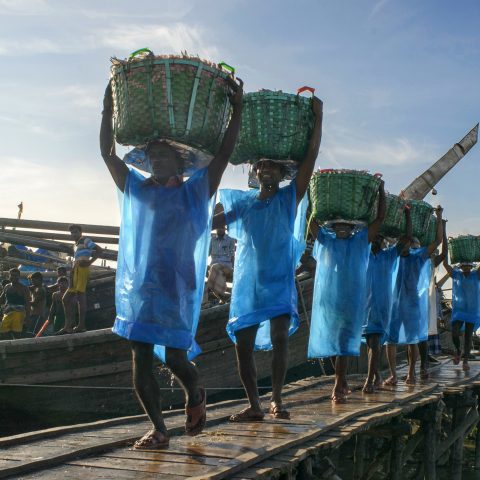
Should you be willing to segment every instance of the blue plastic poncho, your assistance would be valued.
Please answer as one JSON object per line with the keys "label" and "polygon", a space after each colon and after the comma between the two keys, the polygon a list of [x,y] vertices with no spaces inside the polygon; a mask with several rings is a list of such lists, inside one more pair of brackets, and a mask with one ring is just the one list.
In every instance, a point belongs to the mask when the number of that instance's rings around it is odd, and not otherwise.
{"label": "blue plastic poncho", "polygon": [[387,342],[393,344],[415,344],[428,339],[429,300],[428,296],[431,273],[431,263],[426,246],[418,249],[410,249],[409,255],[400,257],[398,272],[395,282],[392,311],[392,317],[387,334]]}
{"label": "blue plastic poncho", "polygon": [[459,321],[471,323],[475,324],[475,330],[480,326],[480,279],[477,270],[473,270],[466,277],[460,269],[454,268],[453,272],[452,305],[452,322]]}
{"label": "blue plastic poncho", "polygon": [[161,186],[145,185],[145,177],[131,169],[126,180],[123,203],[116,282],[116,304],[117,314],[113,331],[124,338],[154,344],[156,356],[165,361],[165,346],[188,351],[189,359],[201,352],[194,338],[198,323],[205,276],[214,200],[210,198],[208,170],[202,169],[180,186],[169,188]]}
{"label": "blue plastic poncho", "polygon": [[381,250],[376,254],[370,253],[367,275],[367,287],[366,318],[363,327],[363,335],[379,334],[385,337],[391,318],[393,290],[394,286],[394,281],[397,275],[399,260],[398,250],[396,246],[392,246],[385,249]]}
{"label": "blue plastic poncho", "polygon": [[368,227],[355,232],[348,239],[337,239],[335,231],[322,227],[318,234],[315,256],[317,263],[312,308],[312,313],[308,353],[308,358],[337,356],[359,356],[360,350],[362,327],[365,318],[366,288],[367,270],[370,252],[370,246],[368,240]]}
{"label": "blue plastic poncho", "polygon": [[[232,297],[227,332],[232,340],[236,342],[235,331],[259,324],[255,342],[255,350],[268,350],[272,348],[270,333],[270,319],[283,315],[289,315],[291,319],[289,334],[294,333],[299,325],[297,306],[297,293],[295,285],[295,267],[303,252],[300,237],[304,233],[305,221],[298,221],[295,230],[296,204],[296,186],[294,180],[288,186],[280,188],[274,196],[265,200],[258,200],[258,190],[243,191],[237,190],[220,190],[220,200],[224,208],[229,235],[237,240],[237,248],[235,258]],[[301,203],[298,208],[299,212],[306,211]]]}

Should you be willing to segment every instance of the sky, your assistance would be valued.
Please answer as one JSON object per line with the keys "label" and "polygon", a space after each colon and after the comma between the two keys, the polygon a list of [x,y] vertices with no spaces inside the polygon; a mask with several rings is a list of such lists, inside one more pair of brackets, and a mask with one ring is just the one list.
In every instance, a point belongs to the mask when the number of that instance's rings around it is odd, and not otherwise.
{"label": "sky", "polygon": [[[294,92],[302,85],[312,86],[324,103],[323,139],[316,165],[322,168],[351,168],[383,173],[387,190],[397,194],[457,142],[480,120],[480,2],[473,0],[311,0],[221,0],[142,0],[130,1],[0,0],[0,217],[17,217],[17,203],[24,201],[23,218],[69,222],[119,225],[117,192],[100,155],[98,141],[103,95],[110,73],[110,57],[125,58],[133,51],[146,46],[158,54],[188,53],[235,66],[238,76],[244,80],[246,92],[266,88]],[[480,146],[476,146],[437,186],[438,195],[425,200],[444,206],[450,234],[480,234],[479,198]],[[245,168],[229,166],[221,186],[246,189]]]}

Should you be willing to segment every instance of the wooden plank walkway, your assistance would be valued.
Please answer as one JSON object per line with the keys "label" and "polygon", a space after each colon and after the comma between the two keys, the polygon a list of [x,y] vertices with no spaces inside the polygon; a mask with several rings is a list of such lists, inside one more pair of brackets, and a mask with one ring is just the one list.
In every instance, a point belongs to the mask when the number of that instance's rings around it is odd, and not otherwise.
{"label": "wooden plank walkway", "polygon": [[336,448],[353,436],[401,417],[421,407],[438,401],[446,389],[466,387],[480,378],[480,362],[471,362],[471,371],[466,373],[448,360],[431,370],[431,378],[410,388],[402,383],[395,387],[383,387],[375,394],[365,395],[361,392],[362,380],[361,376],[352,376],[350,380],[353,391],[347,404],[334,405],[329,399],[332,386],[332,377],[312,378],[289,384],[285,389],[285,402],[291,413],[291,420],[275,420],[267,418],[262,422],[234,424],[227,421],[229,415],[242,407],[244,401],[229,401],[208,406],[208,425],[202,434],[194,438],[182,435],[184,418],[183,411],[166,412],[166,423],[173,436],[168,449],[153,451],[138,451],[131,449],[131,444],[150,428],[145,416],[131,417],[34,432],[0,439],[0,478],[41,479],[140,479],[145,480],[162,477],[168,480],[190,478],[275,478],[296,468],[300,462],[314,453]]}

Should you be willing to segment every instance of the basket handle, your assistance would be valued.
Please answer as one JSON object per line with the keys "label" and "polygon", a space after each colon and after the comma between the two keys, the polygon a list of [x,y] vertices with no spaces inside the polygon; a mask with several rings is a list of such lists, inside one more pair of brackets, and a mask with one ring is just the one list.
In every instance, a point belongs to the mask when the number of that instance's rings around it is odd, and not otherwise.
{"label": "basket handle", "polygon": [[313,96],[315,92],[315,88],[307,86],[302,86],[304,87],[300,87],[297,91],[297,95],[306,91],[308,91],[312,93],[312,97]]}
{"label": "basket handle", "polygon": [[153,52],[148,48],[141,48],[131,53],[129,57],[129,60],[143,53],[147,53],[149,55],[153,55]]}
{"label": "basket handle", "polygon": [[235,68],[224,62],[220,62],[218,65],[218,66],[220,69],[224,69],[228,71],[229,71],[232,76],[235,74]]}

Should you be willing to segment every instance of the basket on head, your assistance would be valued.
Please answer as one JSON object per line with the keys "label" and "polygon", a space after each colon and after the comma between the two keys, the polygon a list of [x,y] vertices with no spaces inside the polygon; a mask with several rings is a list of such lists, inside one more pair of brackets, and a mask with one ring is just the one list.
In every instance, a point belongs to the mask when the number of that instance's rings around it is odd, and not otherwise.
{"label": "basket on head", "polygon": [[257,92],[245,94],[243,98],[243,106],[241,126],[236,146],[230,160],[231,164],[254,163],[262,159],[281,160],[299,162],[303,160],[306,156],[314,123],[314,117],[311,99],[299,95],[300,91],[309,90],[313,95],[314,89],[304,86],[296,95],[277,91],[264,90]]}
{"label": "basket on head", "polygon": [[380,232],[384,236],[396,238],[403,234],[402,226],[405,215],[404,212],[405,201],[400,197],[394,194],[386,193],[386,212],[383,224],[382,224]]}
{"label": "basket on head", "polygon": [[196,148],[211,155],[215,155],[219,148],[227,125],[231,110],[228,94],[230,89],[226,79],[230,74],[220,68],[223,64],[217,66],[194,57],[182,56],[155,56],[149,49],[142,49],[132,54],[128,60],[112,59],[111,78],[114,107],[115,135],[117,142],[126,145],[143,145],[154,139],[163,139],[170,140]]}
{"label": "basket on head", "polygon": [[346,170],[336,170],[331,169],[318,171],[314,173],[310,182],[310,198],[313,216],[319,221],[323,222],[338,219],[368,222],[372,215],[381,180],[379,175],[372,175],[364,171]]}
{"label": "basket on head", "polygon": [[466,235],[464,236],[459,236],[455,238],[450,238],[448,244],[450,257],[450,261],[452,264],[480,262],[480,238],[472,235]]}
{"label": "basket on head", "polygon": [[[434,208],[429,204],[421,200],[412,200],[410,199],[405,201],[410,208],[410,216],[412,224],[412,232],[413,236],[419,239],[423,237],[428,230],[429,224]],[[402,231],[406,231],[406,222],[405,217],[402,221]]]}
{"label": "basket on head", "polygon": [[423,246],[427,246],[429,245],[436,240],[437,224],[437,219],[435,215],[431,215],[431,216],[427,230],[425,231],[423,235],[419,237],[420,244]]}

